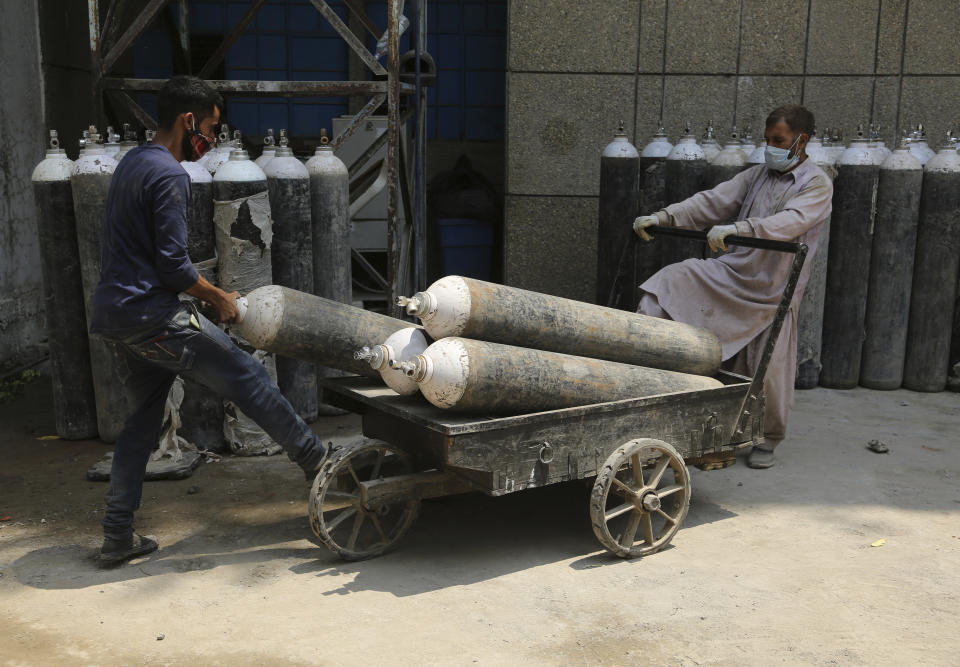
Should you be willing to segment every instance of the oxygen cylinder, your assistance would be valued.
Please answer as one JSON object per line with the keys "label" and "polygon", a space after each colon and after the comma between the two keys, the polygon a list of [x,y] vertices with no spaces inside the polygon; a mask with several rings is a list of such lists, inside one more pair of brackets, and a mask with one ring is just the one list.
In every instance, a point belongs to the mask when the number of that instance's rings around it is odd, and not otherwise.
{"label": "oxygen cylinder", "polygon": [[50,146],[43,161],[36,166],[31,176],[36,204],[47,334],[50,357],[55,425],[57,435],[65,439],[80,439],[95,438],[98,432],[82,281],[71,182],[71,174],[74,164],[60,147],[57,130],[50,130]]}
{"label": "oxygen cylinder", "polygon": [[870,139],[868,144],[871,149],[877,151],[879,155],[878,159],[881,163],[887,159],[892,152],[885,144],[880,135],[880,125],[870,124]]}
{"label": "oxygen cylinder", "polygon": [[721,183],[731,179],[743,170],[747,168],[746,157],[741,149],[741,143],[735,128],[729,139],[725,142],[724,147],[713,159],[708,166],[707,173],[707,186],[712,189]]}
{"label": "oxygen cylinder", "polygon": [[[673,147],[666,136],[662,122],[640,154],[640,203],[638,209],[639,213],[644,215],[653,213],[666,207],[665,172],[665,162]],[[637,287],[662,267],[660,242],[636,244],[636,275],[635,282]]]}
{"label": "oxygen cylinder", "polygon": [[911,135],[910,148],[911,154],[924,166],[928,161],[934,157],[935,153],[927,144],[925,132],[922,123],[919,123]]}
{"label": "oxygen cylinder", "polygon": [[189,176],[191,182],[190,197],[187,207],[187,228],[188,252],[192,262],[199,273],[212,283],[216,282],[216,266],[217,260],[216,237],[213,219],[213,179],[208,171],[195,161],[184,160],[180,164]]}
{"label": "oxygen cylinder", "polygon": [[249,343],[259,349],[372,378],[381,377],[367,361],[355,358],[355,353],[364,347],[372,348],[386,341],[393,333],[411,327],[410,323],[303,292],[276,285],[271,285],[251,291],[243,300],[242,321],[232,327]]}
{"label": "oxygen cylinder", "polygon": [[747,126],[742,129],[742,131],[740,135],[742,139],[740,147],[743,152],[745,157],[749,156],[757,147],[757,145],[752,134],[752,128]]}
{"label": "oxygen cylinder", "polygon": [[765,156],[765,144],[760,144],[748,155],[746,162],[748,167],[760,164],[765,164],[766,161]]}
{"label": "oxygen cylinder", "polygon": [[[228,160],[219,167],[214,175],[215,210],[214,215],[220,287],[228,293],[237,291],[243,294],[272,283],[271,249],[273,232],[266,177],[263,171],[251,160],[240,139],[239,134],[235,133],[234,147]],[[279,446],[232,402],[224,401],[224,434],[233,452],[242,455],[274,454],[281,450]],[[274,357],[255,351],[252,355],[265,366],[272,379],[276,380],[276,369]],[[246,341],[238,337],[233,326],[227,331],[240,347],[245,347]]]}
{"label": "oxygen cylinder", "polygon": [[138,145],[136,134],[130,127],[129,123],[123,123],[123,140],[119,145],[119,149],[114,159],[119,163],[127,153]]}
{"label": "oxygen cylinder", "polygon": [[417,381],[421,392],[432,404],[440,408],[473,413],[502,414],[531,413],[611,401],[685,391],[694,391],[722,387],[722,383],[712,378],[641,367],[601,360],[456,337],[449,337],[435,342],[414,359],[396,364]]}
{"label": "oxygen cylinder", "polygon": [[958,273],[960,269],[960,157],[952,140],[948,140],[924,166],[917,241],[903,383],[903,387],[911,390],[929,392],[942,391],[945,387],[951,359],[951,330],[958,294]]}
{"label": "oxygen cylinder", "polygon": [[[684,134],[667,157],[665,166],[666,204],[678,203],[704,189],[707,176],[707,163],[703,152],[687,126]],[[699,242],[682,239],[665,237],[657,241],[661,244],[662,262],[664,266],[693,257],[702,258],[704,249]]]}
{"label": "oxygen cylinder", "polygon": [[924,168],[909,152],[908,144],[905,140],[881,165],[877,189],[876,209],[865,323],[865,338],[862,350],[860,384],[871,389],[895,389],[901,386],[903,375],[920,202]]}
{"label": "oxygen cylinder", "polygon": [[[211,175],[215,175],[216,171],[229,160],[231,153],[236,149],[236,142],[231,140],[231,136],[228,124],[222,124],[217,139],[217,145],[205,155],[197,162],[208,170]],[[234,131],[234,139],[239,138],[239,131]]]}
{"label": "oxygen cylinder", "polygon": [[[266,136],[264,137],[263,148],[260,156],[254,161],[261,169],[265,170],[267,163],[275,157],[276,153],[274,130],[268,127]],[[286,130],[281,130],[282,135]]]}
{"label": "oxygen cylinder", "polygon": [[633,239],[632,221],[636,218],[639,194],[639,153],[626,137],[622,120],[613,140],[604,149],[601,158],[599,193],[599,207],[596,303],[612,307],[633,311],[636,306],[634,302],[636,267]]}
{"label": "oxygen cylinder", "polygon": [[[117,164],[97,143],[99,136],[92,125],[82,138],[80,155],[71,172],[71,183],[76,224],[78,254],[83,288],[86,318],[89,323],[92,313],[92,297],[100,278],[102,262],[102,246],[106,201],[113,173]],[[120,352],[99,336],[89,336],[89,349],[100,439],[108,443],[115,442],[129,413],[127,395],[123,389],[121,375],[118,365]]]}
{"label": "oxygen cylinder", "polygon": [[721,353],[719,340],[711,331],[669,320],[656,318],[459,276],[447,276],[435,282],[425,291],[408,298],[401,297],[398,304],[406,307],[406,312],[421,319],[429,335],[434,338],[462,337],[527,347],[636,365],[702,375],[713,375],[719,368]]}
{"label": "oxygen cylinder", "polygon": [[[821,355],[825,292],[829,250],[830,226],[829,217],[822,226],[816,251],[811,261],[809,277],[797,315],[797,369],[795,381],[795,389],[812,389],[818,385],[821,369]],[[833,181],[836,177],[837,170],[835,161],[818,137],[814,136],[808,142],[806,150],[809,159],[823,170]]]}
{"label": "oxygen cylinder", "polygon": [[[325,130],[321,130],[321,142],[314,155],[306,164],[310,179],[311,205],[313,233],[313,265],[314,293],[322,297],[343,303],[350,303],[352,298],[350,234],[351,224],[349,209],[349,177],[347,168],[341,160],[337,158],[328,142]],[[317,368],[318,380],[339,375],[336,371],[326,368]],[[328,406],[319,406],[319,414],[342,414],[341,410]]]}
{"label": "oxygen cylinder", "polygon": [[425,351],[430,343],[421,327],[407,327],[390,334],[383,343],[372,347],[364,347],[355,354],[356,359],[368,362],[371,368],[378,371],[386,384],[400,395],[412,395],[420,391],[417,382],[395,366],[399,362],[411,360]]}
{"label": "oxygen cylinder", "polygon": [[712,161],[722,149],[719,143],[714,136],[714,129],[711,121],[709,121],[700,143],[701,148],[704,152],[705,158],[708,163]]}
{"label": "oxygen cylinder", "polygon": [[[281,130],[280,145],[275,150],[275,157],[267,162],[266,173],[273,227],[272,259],[273,283],[304,292],[312,292],[314,288],[310,186],[310,176],[304,164],[295,157],[289,146],[285,130]],[[308,362],[280,356],[276,358],[278,385],[281,391],[301,417],[309,423],[317,418],[317,376],[315,366]]]}
{"label": "oxygen cylinder", "polygon": [[867,296],[879,173],[878,153],[868,147],[868,141],[860,125],[855,139],[840,157],[834,191],[821,354],[822,364],[820,383],[826,387],[841,389],[853,388],[859,383]]}
{"label": "oxygen cylinder", "polygon": [[106,155],[116,160],[121,147],[119,141],[120,136],[116,134],[112,126],[107,126],[107,130],[105,136],[105,141],[103,145],[103,149]]}
{"label": "oxygen cylinder", "polygon": [[[216,235],[213,219],[214,208],[213,179],[209,172],[197,162],[186,160],[180,163],[190,177],[191,183],[190,197],[187,208],[187,232],[188,252],[192,262],[200,275],[213,284],[218,284],[217,269]],[[199,449],[220,452],[226,450],[223,434],[224,413],[222,399],[205,387],[188,379],[184,379],[184,395],[180,408],[181,426],[179,434]],[[194,299],[182,294],[180,299]]]}
{"label": "oxygen cylinder", "polygon": [[835,163],[839,161],[840,157],[847,148],[844,142],[843,131],[839,128],[835,128],[831,136],[830,147],[828,153],[828,155]]}

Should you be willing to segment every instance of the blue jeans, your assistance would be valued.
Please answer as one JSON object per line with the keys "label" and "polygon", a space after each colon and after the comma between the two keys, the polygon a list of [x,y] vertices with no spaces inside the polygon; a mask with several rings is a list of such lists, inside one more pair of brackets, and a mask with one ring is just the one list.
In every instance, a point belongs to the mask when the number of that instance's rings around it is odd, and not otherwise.
{"label": "blue jeans", "polygon": [[144,475],[149,456],[157,445],[161,433],[164,407],[169,390],[177,375],[198,383],[234,403],[286,451],[289,458],[306,470],[311,470],[324,456],[325,448],[321,440],[298,415],[271,379],[266,369],[249,354],[237,347],[223,331],[191,307],[184,305],[162,326],[112,340],[121,359],[121,374],[133,407],[116,442],[109,489],[105,497],[106,511],[102,524],[106,533],[112,536],[124,536],[132,531],[133,515],[140,505]]}

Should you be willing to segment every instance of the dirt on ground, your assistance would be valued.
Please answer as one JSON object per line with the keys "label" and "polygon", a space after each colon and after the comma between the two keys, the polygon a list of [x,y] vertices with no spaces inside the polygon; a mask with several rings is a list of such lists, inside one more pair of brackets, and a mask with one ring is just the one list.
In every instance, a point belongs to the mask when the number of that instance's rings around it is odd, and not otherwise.
{"label": "dirt on ground", "polygon": [[[742,464],[714,472],[692,471],[692,506],[670,548],[643,560],[621,560],[602,551],[589,526],[587,485],[579,481],[492,499],[478,493],[429,501],[397,551],[372,561],[338,562],[312,535],[306,515],[307,487],[299,470],[284,458],[229,458],[202,465],[190,480],[147,482],[136,528],[159,538],[161,550],[114,570],[94,566],[106,484],[85,481],[85,470],[111,448],[99,442],[39,439],[54,432],[48,381],[41,377],[0,411],[0,665],[497,664],[814,665],[957,664],[960,595],[960,395],[815,389],[798,393],[789,436],[778,451],[776,468],[754,471]],[[357,438],[358,416],[321,420],[314,429],[336,441]],[[888,444],[889,454],[877,454],[866,448],[872,438]]]}

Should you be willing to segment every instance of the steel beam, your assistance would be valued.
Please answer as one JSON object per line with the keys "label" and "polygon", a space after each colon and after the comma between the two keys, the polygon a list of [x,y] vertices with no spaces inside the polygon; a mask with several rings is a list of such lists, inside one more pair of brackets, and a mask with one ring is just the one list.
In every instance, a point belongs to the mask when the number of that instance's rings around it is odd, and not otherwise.
{"label": "steel beam", "polygon": [[312,5],[325,17],[330,24],[357,55],[370,69],[376,75],[387,75],[386,71],[365,46],[362,42],[329,6],[324,0],[310,0]]}
{"label": "steel beam", "polygon": [[215,68],[223,61],[227,54],[259,11],[267,0],[253,0],[245,13],[217,49],[200,70],[197,76],[202,79],[208,78]]}
{"label": "steel beam", "polygon": [[150,0],[147,6],[142,10],[108,53],[103,57],[102,72],[108,73],[127,49],[131,46],[136,39],[150,24],[170,0]]}

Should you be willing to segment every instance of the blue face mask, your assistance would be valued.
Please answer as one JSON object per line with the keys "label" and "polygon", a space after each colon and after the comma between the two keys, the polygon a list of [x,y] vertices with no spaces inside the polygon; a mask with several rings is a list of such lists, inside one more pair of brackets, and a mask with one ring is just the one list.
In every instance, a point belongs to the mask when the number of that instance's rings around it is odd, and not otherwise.
{"label": "blue face mask", "polygon": [[764,154],[766,165],[771,169],[782,173],[792,169],[799,161],[799,150],[791,159],[790,154],[796,147],[802,135],[799,134],[789,149],[784,149],[767,145]]}

